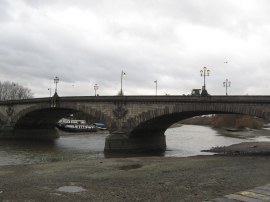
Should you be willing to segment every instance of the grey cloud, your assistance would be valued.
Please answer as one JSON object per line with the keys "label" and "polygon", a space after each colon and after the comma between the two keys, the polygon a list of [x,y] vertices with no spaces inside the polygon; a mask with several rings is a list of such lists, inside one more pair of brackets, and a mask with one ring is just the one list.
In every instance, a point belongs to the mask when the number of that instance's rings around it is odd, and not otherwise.
{"label": "grey cloud", "polygon": [[10,20],[11,17],[9,12],[10,6],[7,0],[3,0],[1,1],[0,2],[0,21],[5,21]]}
{"label": "grey cloud", "polygon": [[[211,76],[206,80],[211,94],[220,94],[225,93],[221,83],[227,78],[232,81],[231,92],[235,94],[246,93],[256,93],[256,88],[260,88],[264,92],[268,92],[255,78],[259,78],[267,86],[267,76],[261,72],[266,72],[269,64],[268,56],[269,48],[263,44],[269,43],[268,37],[261,29],[266,30],[269,17],[264,6],[268,7],[269,3],[265,1],[241,1],[242,3],[247,2],[258,7],[248,9],[233,1],[211,1],[191,0],[187,1],[165,0],[128,1],[118,0],[113,2],[108,0],[98,1],[22,0],[29,9],[21,12],[27,17],[7,20],[0,29],[0,78],[17,79],[27,84],[29,80],[37,82],[35,86],[35,94],[40,95],[48,94],[44,90],[56,75],[70,87],[72,83],[81,82],[87,85],[97,82],[106,93],[115,95],[120,83],[120,74],[123,69],[128,74],[124,79],[125,90],[126,94],[153,93],[154,85],[153,81],[158,79],[160,94],[171,93],[185,94],[190,93],[192,88],[201,88],[202,82],[199,72],[204,65],[211,69]],[[66,11],[71,9],[76,8],[78,13],[68,19],[53,19]],[[16,11],[16,2],[10,6],[6,4],[0,4],[0,10],[6,10],[7,14]],[[260,71],[249,72],[257,65],[261,65]],[[248,12],[250,9],[255,13],[251,17]],[[227,65],[223,64],[226,60],[230,61]],[[220,35],[214,37],[213,32]],[[74,24],[70,24],[69,20],[74,21]],[[260,13],[262,17],[254,16]],[[261,43],[257,43],[257,37]],[[61,92],[65,95],[65,89]],[[264,54],[259,53],[263,50]]]}

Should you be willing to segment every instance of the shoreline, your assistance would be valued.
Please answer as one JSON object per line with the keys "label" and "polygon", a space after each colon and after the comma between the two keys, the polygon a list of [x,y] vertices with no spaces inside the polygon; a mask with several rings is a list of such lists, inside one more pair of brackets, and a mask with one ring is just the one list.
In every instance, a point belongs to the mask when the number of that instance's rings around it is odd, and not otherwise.
{"label": "shoreline", "polygon": [[250,155],[248,156],[255,155],[269,155],[270,157],[270,142],[242,142],[244,143],[234,144],[229,146],[215,147],[212,148],[208,150],[203,150],[203,152],[209,152],[216,153],[215,155],[239,155],[243,156],[246,155]]}
{"label": "shoreline", "polygon": [[241,155],[243,156],[248,155],[252,156],[253,155],[270,155],[270,133],[269,129],[261,129],[259,130],[253,129],[241,131],[236,131],[228,132],[226,129],[222,128],[212,128],[215,130],[223,136],[226,137],[236,138],[249,139],[260,138],[269,139],[269,141],[256,141],[244,142],[227,146],[223,146],[215,147],[205,150],[202,150],[202,152],[206,152],[217,153],[214,155]]}

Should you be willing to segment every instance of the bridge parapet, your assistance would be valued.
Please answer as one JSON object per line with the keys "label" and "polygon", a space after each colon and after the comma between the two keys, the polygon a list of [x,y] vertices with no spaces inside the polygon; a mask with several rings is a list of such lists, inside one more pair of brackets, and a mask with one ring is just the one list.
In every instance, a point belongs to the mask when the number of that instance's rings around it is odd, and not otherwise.
{"label": "bridge parapet", "polygon": [[[87,96],[65,97],[59,97],[59,102],[74,102],[78,103],[89,102],[106,102],[110,103],[121,102],[140,102],[140,103],[144,102],[148,103],[153,102],[153,103],[160,102],[181,102],[179,103],[190,102],[192,103],[197,102],[221,102],[226,103],[224,102],[245,103],[270,103],[270,96],[261,95],[251,96],[239,96],[208,96],[204,97],[196,96],[177,96],[172,95],[168,96]],[[52,98],[32,98],[34,99],[11,100],[4,101],[0,101],[0,106],[3,105],[30,104],[28,103],[50,103]]]}

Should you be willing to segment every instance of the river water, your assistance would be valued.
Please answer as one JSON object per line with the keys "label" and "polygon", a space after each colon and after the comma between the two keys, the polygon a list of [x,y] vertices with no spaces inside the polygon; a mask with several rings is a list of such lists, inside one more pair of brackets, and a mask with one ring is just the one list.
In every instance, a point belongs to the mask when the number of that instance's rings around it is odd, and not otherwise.
{"label": "river water", "polygon": [[[32,164],[41,163],[63,161],[81,160],[90,159],[100,159],[105,158],[103,152],[106,137],[109,132],[101,132],[86,134],[75,134],[63,135],[58,140],[50,141],[8,140],[0,140],[0,166],[7,165]],[[206,126],[184,125],[180,127],[170,128],[165,133],[166,137],[167,149],[163,154],[158,154],[167,157],[183,157],[201,155],[208,155],[212,153],[201,152],[201,150],[209,149],[216,146],[226,146],[242,142],[255,141],[270,141],[270,131],[266,130],[254,130],[239,132],[218,131]]]}

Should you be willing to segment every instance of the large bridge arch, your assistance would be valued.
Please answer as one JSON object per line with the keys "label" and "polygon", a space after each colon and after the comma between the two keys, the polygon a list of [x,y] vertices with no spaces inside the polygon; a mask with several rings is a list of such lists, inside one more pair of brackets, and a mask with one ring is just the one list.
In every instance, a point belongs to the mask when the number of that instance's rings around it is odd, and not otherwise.
{"label": "large bridge arch", "polygon": [[48,123],[47,126],[49,126],[53,127],[60,119],[69,115],[73,113],[80,112],[84,113],[92,117],[96,118],[96,119],[109,125],[111,125],[113,121],[111,117],[107,116],[101,111],[91,107],[66,105],[62,105],[61,107],[53,108],[49,107],[46,105],[38,105],[36,106],[32,106],[23,110],[18,113],[12,118],[12,122],[14,123],[15,128],[19,126],[17,125],[23,126],[26,120],[27,120],[33,124],[40,122],[40,121]]}
{"label": "large bridge arch", "polygon": [[141,151],[149,149],[150,150],[165,150],[166,146],[165,131],[173,124],[179,121],[196,116],[211,114],[239,114],[248,115],[264,119],[264,120],[269,121],[270,109],[262,105],[257,105],[249,104],[245,105],[228,103],[230,104],[218,103],[187,103],[183,104],[177,104],[169,106],[159,106],[155,109],[144,111],[126,120],[123,125],[123,130],[126,131],[125,135],[121,134],[112,135],[112,138],[106,142],[105,151],[116,151],[116,152],[130,148],[134,151],[135,150]]}
{"label": "large bridge arch", "polygon": [[128,119],[126,123],[126,127],[132,129],[132,130],[128,132],[132,135],[139,134],[161,132],[165,132],[168,127],[177,122],[182,120],[196,116],[211,114],[240,114],[252,116],[264,119],[264,120],[269,121],[269,109],[259,106],[252,106],[254,105],[247,106],[237,105],[211,104],[212,105],[199,103],[197,104],[186,104],[176,105],[170,108],[166,106],[156,109],[143,112],[133,117]]}
{"label": "large bridge arch", "polygon": [[101,111],[93,107],[81,105],[71,104],[63,104],[60,106],[52,108],[45,103],[42,104],[30,106],[21,110],[11,117],[10,124],[13,128],[12,133],[8,133],[5,137],[14,138],[26,138],[49,139],[54,139],[59,137],[58,131],[55,127],[56,124],[61,118],[66,117],[73,113],[81,112],[97,121],[105,123],[111,129],[115,124],[111,117],[107,116]]}

